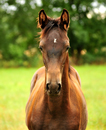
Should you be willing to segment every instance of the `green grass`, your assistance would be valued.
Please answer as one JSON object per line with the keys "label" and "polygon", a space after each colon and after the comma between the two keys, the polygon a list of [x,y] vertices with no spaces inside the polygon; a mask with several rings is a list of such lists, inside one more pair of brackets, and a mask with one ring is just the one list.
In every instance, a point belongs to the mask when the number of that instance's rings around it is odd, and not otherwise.
{"label": "green grass", "polygon": [[78,71],[81,78],[82,84],[82,89],[86,99],[88,111],[88,125],[87,130],[106,130],[106,66],[82,66],[80,67],[76,67],[76,68]]}
{"label": "green grass", "polygon": [[[24,69],[26,68],[19,68],[17,69],[0,69],[0,130],[27,130],[27,128],[25,124],[25,106],[29,96],[30,86],[30,82],[33,75],[36,70],[36,68]],[[81,78],[82,84],[82,89],[86,99],[88,111],[88,123],[87,130],[106,130],[106,66],[77,66],[74,68],[76,68]]]}

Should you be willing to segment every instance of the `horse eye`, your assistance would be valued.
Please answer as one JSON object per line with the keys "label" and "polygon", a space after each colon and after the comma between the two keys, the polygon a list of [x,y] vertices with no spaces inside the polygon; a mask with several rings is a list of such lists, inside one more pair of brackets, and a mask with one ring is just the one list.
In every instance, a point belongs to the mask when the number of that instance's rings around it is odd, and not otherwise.
{"label": "horse eye", "polygon": [[42,51],[43,51],[42,47],[40,45],[39,49]]}
{"label": "horse eye", "polygon": [[66,49],[66,51],[68,51],[70,47],[71,46],[67,46]]}

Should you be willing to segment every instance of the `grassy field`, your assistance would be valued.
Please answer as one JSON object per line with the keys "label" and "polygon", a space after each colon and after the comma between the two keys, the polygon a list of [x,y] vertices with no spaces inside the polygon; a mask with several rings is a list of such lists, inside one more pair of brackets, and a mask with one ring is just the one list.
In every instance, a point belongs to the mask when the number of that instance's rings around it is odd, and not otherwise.
{"label": "grassy field", "polygon": [[[17,69],[0,69],[0,130],[27,130],[25,123],[25,106],[29,96],[30,84],[31,79],[33,75],[36,70],[36,68],[32,68],[28,69],[24,68],[19,68]],[[80,67],[75,67],[77,70],[81,78],[82,84],[82,89],[86,99],[88,110],[88,123],[87,130],[106,130],[106,66],[78,66]]]}

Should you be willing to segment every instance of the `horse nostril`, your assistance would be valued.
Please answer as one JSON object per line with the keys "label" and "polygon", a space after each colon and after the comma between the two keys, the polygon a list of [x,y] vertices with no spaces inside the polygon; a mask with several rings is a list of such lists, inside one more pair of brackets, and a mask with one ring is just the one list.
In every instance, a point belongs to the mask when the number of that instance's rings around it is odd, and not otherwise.
{"label": "horse nostril", "polygon": [[58,89],[58,93],[61,89],[61,84],[59,82],[58,87],[59,85]]}
{"label": "horse nostril", "polygon": [[46,86],[47,92],[49,89],[49,87],[50,83],[47,83]]}

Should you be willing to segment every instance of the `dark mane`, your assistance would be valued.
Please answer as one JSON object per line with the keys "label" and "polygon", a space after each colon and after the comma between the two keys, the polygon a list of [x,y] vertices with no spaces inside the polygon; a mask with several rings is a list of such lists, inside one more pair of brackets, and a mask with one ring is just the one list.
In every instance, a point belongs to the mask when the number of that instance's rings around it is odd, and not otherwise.
{"label": "dark mane", "polygon": [[44,29],[44,33],[46,33],[55,27],[59,27],[59,21],[55,20],[50,20],[47,25],[46,25]]}
{"label": "dark mane", "polygon": [[58,19],[49,19],[49,20],[47,24],[43,30],[42,28],[42,31],[40,33],[40,38],[50,31],[51,29],[56,28],[54,27],[61,28],[62,29],[60,25],[60,18],[56,18]]}

